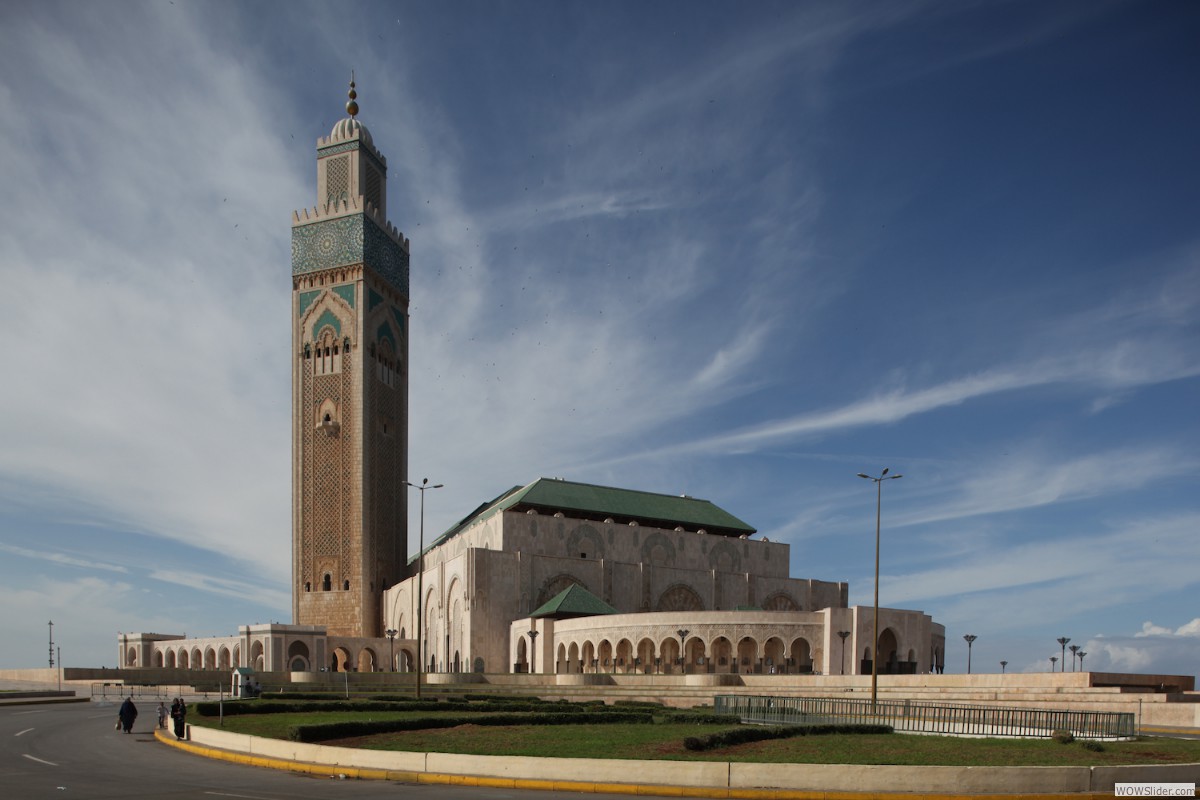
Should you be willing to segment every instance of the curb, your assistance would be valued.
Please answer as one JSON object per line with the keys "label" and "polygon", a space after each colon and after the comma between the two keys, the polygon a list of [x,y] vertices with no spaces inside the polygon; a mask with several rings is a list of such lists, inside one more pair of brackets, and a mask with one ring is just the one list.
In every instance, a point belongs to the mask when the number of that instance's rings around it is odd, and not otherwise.
{"label": "curb", "polygon": [[982,797],[992,800],[1107,800],[1113,796],[1107,792],[1061,793],[1024,793],[950,794],[943,793],[810,791],[783,789],[741,789],[676,786],[659,784],[611,783],[579,781],[512,779],[483,776],[469,776],[423,772],[344,767],[258,756],[194,744],[188,740],[177,740],[169,731],[155,729],[155,739],[165,745],[202,757],[250,766],[332,778],[393,781],[402,783],[465,786],[525,790],[535,790],[646,796],[711,798],[715,800],[899,800],[978,800]]}

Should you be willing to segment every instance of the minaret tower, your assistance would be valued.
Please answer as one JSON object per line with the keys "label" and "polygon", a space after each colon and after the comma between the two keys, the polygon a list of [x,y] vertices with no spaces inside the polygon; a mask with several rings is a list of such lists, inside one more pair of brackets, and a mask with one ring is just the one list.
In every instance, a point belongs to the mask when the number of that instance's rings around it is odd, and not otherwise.
{"label": "minaret tower", "polygon": [[317,141],[317,206],[292,215],[293,479],[293,623],[324,626],[331,635],[377,637],[382,635],[381,592],[403,577],[407,520],[408,366],[409,242],[386,218],[386,159],[374,146],[368,129],[357,120],[356,86],[352,78],[346,117],[335,125],[329,137]]}

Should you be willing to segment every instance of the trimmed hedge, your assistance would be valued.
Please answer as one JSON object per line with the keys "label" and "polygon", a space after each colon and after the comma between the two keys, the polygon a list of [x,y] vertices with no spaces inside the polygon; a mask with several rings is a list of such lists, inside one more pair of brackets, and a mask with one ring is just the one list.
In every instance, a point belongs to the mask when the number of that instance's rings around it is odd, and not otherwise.
{"label": "trimmed hedge", "polygon": [[[231,716],[246,714],[306,713],[335,711],[344,712],[383,712],[440,711],[474,713],[508,712],[557,713],[562,709],[567,712],[585,713],[594,716],[618,713],[629,709],[601,704],[563,704],[540,701],[532,702],[526,699],[494,700],[489,702],[388,700],[272,700],[268,702],[257,699],[228,701],[224,703],[224,715]],[[220,713],[220,705],[212,700],[194,704],[192,710],[200,716],[215,717]]]}
{"label": "trimmed hedge", "polygon": [[656,716],[660,722],[676,724],[717,725],[738,725],[741,721],[737,714],[725,714],[705,713],[674,712]]}
{"label": "trimmed hedge", "polygon": [[526,715],[510,714],[498,714],[486,716],[471,715],[459,717],[447,717],[378,721],[354,721],[298,725],[290,727],[287,736],[288,740],[310,743],[335,739],[405,731],[447,728],[470,724],[482,726],[523,725],[612,724],[653,724],[653,716],[647,713],[627,712],[599,714],[592,712],[551,712]]}
{"label": "trimmed hedge", "polygon": [[752,742],[812,735],[845,734],[889,734],[894,732],[891,725],[879,725],[856,724],[851,725],[777,726],[773,727],[745,726],[718,732],[702,737],[685,737],[683,744],[686,749],[694,751],[710,750]]}

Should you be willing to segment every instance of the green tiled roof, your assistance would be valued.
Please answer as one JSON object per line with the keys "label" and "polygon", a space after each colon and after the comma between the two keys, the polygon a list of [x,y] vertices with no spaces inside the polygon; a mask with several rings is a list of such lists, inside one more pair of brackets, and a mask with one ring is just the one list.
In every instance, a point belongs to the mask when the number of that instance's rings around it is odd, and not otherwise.
{"label": "green tiled roof", "polygon": [[615,614],[619,612],[578,584],[573,584],[561,592],[530,614],[531,618],[549,617],[559,619],[599,615]]}
{"label": "green tiled roof", "polygon": [[437,538],[427,549],[437,546],[468,527],[501,512],[511,510],[532,510],[546,514],[561,512],[570,517],[600,520],[610,518],[622,523],[636,521],[642,525],[670,529],[681,527],[693,531],[702,528],[709,534],[736,537],[756,533],[756,529],[707,500],[689,497],[599,486],[557,479],[541,478],[523,487],[514,487],[491,501],[481,505]]}

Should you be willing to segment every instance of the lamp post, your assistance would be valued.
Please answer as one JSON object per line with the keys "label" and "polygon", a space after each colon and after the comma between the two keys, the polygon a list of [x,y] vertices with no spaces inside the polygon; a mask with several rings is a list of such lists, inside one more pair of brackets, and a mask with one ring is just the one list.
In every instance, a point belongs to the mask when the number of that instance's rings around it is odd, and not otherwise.
{"label": "lamp post", "polygon": [[841,673],[845,675],[845,640],[850,635],[850,631],[838,631],[837,634],[841,640]]}
{"label": "lamp post", "polygon": [[53,637],[53,629],[54,623],[50,621],[48,622],[49,630],[49,667],[53,668],[55,663],[55,653]]}
{"label": "lamp post", "polygon": [[1072,645],[1068,648],[1072,651],[1072,672],[1075,672],[1075,662],[1078,651],[1082,648],[1078,645]]}
{"label": "lamp post", "polygon": [[977,636],[972,634],[967,634],[963,637],[968,645],[968,669],[967,674],[971,674],[971,652],[973,643],[977,638]]}
{"label": "lamp post", "polygon": [[1056,640],[1060,645],[1062,649],[1061,671],[1065,673],[1065,655],[1066,645],[1071,641],[1069,637],[1061,637]]}
{"label": "lamp post", "polygon": [[421,692],[421,677],[424,666],[423,661],[423,612],[422,608],[423,596],[423,558],[424,552],[423,541],[424,511],[424,494],[426,490],[443,488],[444,484],[429,485],[429,479],[425,477],[420,485],[405,480],[405,484],[420,491],[420,514],[419,537],[417,619],[417,657],[416,698],[420,700]]}
{"label": "lamp post", "polygon": [[536,640],[539,632],[535,629],[531,629],[528,633],[530,640],[530,674],[534,674],[536,667],[536,649],[535,651]]}
{"label": "lamp post", "polygon": [[878,629],[879,589],[880,539],[881,491],[882,480],[898,479],[904,476],[899,474],[888,476],[889,468],[884,468],[879,476],[875,477],[862,473],[857,473],[858,477],[876,482],[877,490],[877,513],[875,561],[874,598],[874,614],[872,648],[872,673],[871,694],[872,710],[874,711],[877,695],[877,680],[879,655],[878,648],[879,644]]}
{"label": "lamp post", "polygon": [[1003,659],[1000,663],[1002,668],[1002,674],[1004,674],[1006,670],[1006,668],[1008,661]]}
{"label": "lamp post", "polygon": [[681,645],[680,656],[681,674],[686,673],[685,641],[687,636],[690,632],[688,629],[680,629],[675,633],[680,637]]}
{"label": "lamp post", "polygon": [[394,647],[394,643],[395,639],[398,634],[397,630],[389,628],[385,632],[385,634],[389,640],[389,671],[395,672]]}
{"label": "lamp post", "polygon": [[1081,650],[1078,652],[1079,664],[1079,668],[1081,672],[1083,671],[1082,664],[1083,664],[1083,660],[1087,653]]}
{"label": "lamp post", "polygon": [[1050,656],[1051,666],[1051,672],[1053,672],[1058,661],[1060,657],[1054,656]]}

